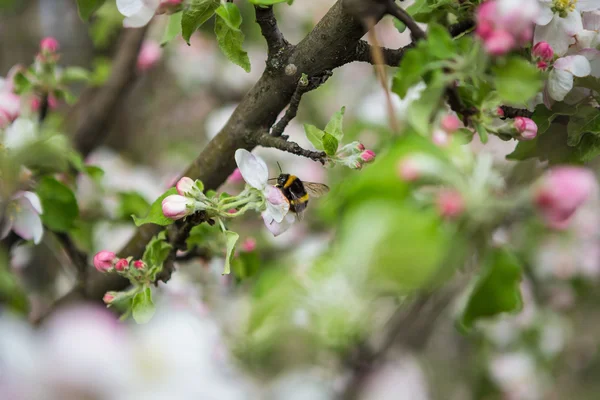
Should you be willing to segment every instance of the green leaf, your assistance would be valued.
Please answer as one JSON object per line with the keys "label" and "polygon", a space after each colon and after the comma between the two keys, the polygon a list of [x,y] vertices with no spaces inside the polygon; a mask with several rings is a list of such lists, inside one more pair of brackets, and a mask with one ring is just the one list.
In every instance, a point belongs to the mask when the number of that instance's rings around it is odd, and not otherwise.
{"label": "green leaf", "polygon": [[305,133],[308,139],[314,147],[318,150],[324,150],[323,137],[325,132],[312,125],[304,124]]}
{"label": "green leaf", "polygon": [[504,102],[520,104],[525,103],[537,94],[542,86],[541,73],[536,67],[526,60],[522,58],[514,56],[509,58],[504,65],[497,65],[491,69],[495,75],[495,85],[499,95]]}
{"label": "green leaf", "polygon": [[480,123],[479,122],[475,122],[476,130],[479,136],[481,143],[486,144],[488,141],[488,137],[489,139],[488,133],[484,126]]}
{"label": "green leaf", "polygon": [[[583,152],[578,148],[571,147],[567,145],[567,133],[563,124],[552,124],[547,131],[530,141],[525,141],[519,142],[514,152],[508,155],[506,159],[513,160],[524,160],[533,158],[537,158],[542,161],[548,161],[551,165],[566,163],[577,163],[583,155]],[[589,135],[582,140],[581,148],[588,137],[592,138],[595,136]]]}
{"label": "green leaf", "polygon": [[325,132],[323,138],[323,148],[327,155],[334,156],[337,151],[338,146],[339,144],[337,139],[332,135],[327,132]]}
{"label": "green leaf", "polygon": [[429,134],[430,128],[432,113],[440,107],[440,99],[443,93],[443,86],[434,83],[426,88],[422,93],[419,99],[416,100],[410,105],[407,119],[409,124],[418,132],[423,135]]}
{"label": "green leaf", "polygon": [[242,17],[240,12],[237,6],[233,3],[223,3],[215,12],[218,16],[222,18],[229,28],[233,30],[239,30],[242,23]]}
{"label": "green leaf", "polygon": [[185,40],[189,44],[191,36],[203,24],[214,15],[215,11],[220,5],[220,0],[192,0],[192,1],[188,8],[183,11],[181,22],[182,31],[182,35]]}
{"label": "green leaf", "polygon": [[421,48],[415,48],[409,50],[406,52],[393,80],[393,84],[392,89],[394,93],[399,94],[400,98],[404,98],[409,88],[410,88],[422,80],[424,71],[427,63],[427,57]]}
{"label": "green leaf", "polygon": [[342,126],[343,122],[343,118],[345,111],[345,107],[342,107],[340,111],[336,112],[331,118],[325,128],[325,132],[333,136],[338,142],[342,141],[344,135]]}
{"label": "green leaf", "polygon": [[250,0],[250,3],[258,5],[272,5],[281,3],[286,2],[289,4],[290,4],[294,1],[292,0]]}
{"label": "green leaf", "polygon": [[30,89],[31,89],[32,84],[27,77],[23,72],[17,72],[14,76],[13,80],[15,88],[15,93],[20,94],[26,92]]}
{"label": "green leaf", "polygon": [[145,289],[137,293],[133,299],[132,308],[132,314],[135,321],[139,324],[145,324],[151,320],[155,312],[155,306],[152,299],[152,293],[150,288],[146,287]]}
{"label": "green leaf", "polygon": [[162,203],[163,199],[170,195],[177,194],[176,188],[171,188],[157,199],[151,206],[149,211],[146,217],[140,218],[134,215],[132,215],[135,225],[139,227],[144,224],[151,223],[163,226],[173,223],[172,219],[165,217],[162,211]]}
{"label": "green leaf", "polygon": [[506,250],[494,249],[487,257],[481,274],[469,298],[459,323],[462,330],[468,332],[472,327],[475,321],[481,318],[492,317],[505,312],[512,313],[520,311],[522,307],[522,301],[520,289],[522,270],[518,261],[514,255]]}
{"label": "green leaf", "polygon": [[584,105],[577,108],[577,113],[572,116],[571,117],[567,126],[567,131],[568,135],[567,144],[570,146],[577,146],[580,142],[582,138],[586,133],[599,134],[600,132],[600,111],[594,107],[586,105]]}
{"label": "green leaf", "polygon": [[[221,6],[219,9],[227,9],[227,11],[221,11],[217,10],[218,16],[215,21],[215,32],[218,44],[221,50],[229,60],[243,68],[246,72],[250,72],[251,67],[249,58],[247,53],[243,50],[242,46],[244,39],[244,35],[239,29],[239,25],[235,28],[231,27],[238,23],[241,24],[241,16],[238,8],[231,3],[226,3],[234,6],[234,8]],[[226,18],[222,17],[226,14]]]}
{"label": "green leaf", "polygon": [[84,168],[84,172],[91,178],[96,182],[100,182],[105,173],[103,169],[99,167],[91,165],[85,165]]}
{"label": "green leaf", "polygon": [[69,67],[64,70],[61,76],[61,82],[67,83],[72,82],[86,82],[90,80],[91,75],[89,71],[83,68],[79,67]]}
{"label": "green leaf", "polygon": [[403,33],[406,29],[407,28],[405,24],[403,22],[396,18],[393,18],[393,21],[394,25],[399,32],[399,33]]}
{"label": "green leaf", "polygon": [[446,28],[434,23],[429,25],[428,30],[428,36],[427,41],[430,54],[440,59],[447,59],[452,57],[456,51],[456,46]]}
{"label": "green leaf", "polygon": [[66,232],[72,228],[76,219],[79,215],[78,205],[75,196],[70,188],[62,183],[51,177],[44,177],[39,183],[36,189],[36,192],[40,199],[43,211],[41,218],[45,226],[54,231],[61,232]]}
{"label": "green leaf", "polygon": [[182,32],[182,20],[183,12],[178,12],[169,16],[169,20],[162,38],[161,42],[161,46],[165,45],[175,38],[178,35]]}
{"label": "green leaf", "polygon": [[122,192],[118,193],[119,205],[117,211],[117,217],[122,219],[126,219],[133,215],[144,215],[151,206],[145,198],[137,192]]}
{"label": "green leaf", "polygon": [[230,231],[224,231],[225,236],[226,240],[226,254],[224,267],[223,274],[224,275],[230,274],[231,269],[230,264],[231,266],[231,258],[233,254],[236,244],[240,236],[236,232]]}
{"label": "green leaf", "polygon": [[168,256],[172,248],[172,247],[166,240],[166,235],[164,231],[153,238],[147,245],[143,255],[142,260],[150,267],[160,267],[164,262]]}
{"label": "green leaf", "polygon": [[77,0],[78,12],[81,19],[85,21],[89,20],[92,15],[104,4],[105,0]]}

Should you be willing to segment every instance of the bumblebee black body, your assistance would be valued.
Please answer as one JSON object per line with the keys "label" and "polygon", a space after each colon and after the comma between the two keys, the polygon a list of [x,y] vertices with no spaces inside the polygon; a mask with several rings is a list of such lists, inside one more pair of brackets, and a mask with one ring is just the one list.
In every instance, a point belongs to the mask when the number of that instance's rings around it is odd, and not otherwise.
{"label": "bumblebee black body", "polygon": [[298,214],[304,211],[308,205],[309,195],[302,181],[294,175],[286,174],[281,174],[277,179],[276,187],[280,189],[284,195],[289,200],[290,206],[290,211],[294,212]]}

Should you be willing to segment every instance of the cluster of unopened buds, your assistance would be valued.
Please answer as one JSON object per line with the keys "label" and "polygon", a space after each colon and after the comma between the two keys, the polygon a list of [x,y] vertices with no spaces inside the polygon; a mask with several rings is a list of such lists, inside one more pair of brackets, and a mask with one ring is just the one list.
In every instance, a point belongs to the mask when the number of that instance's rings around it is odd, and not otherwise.
{"label": "cluster of unopened buds", "polygon": [[369,164],[375,160],[376,155],[372,150],[366,149],[362,143],[356,141],[345,145],[339,149],[335,155],[328,158],[328,160],[332,165],[339,164],[344,165],[352,169],[361,169],[365,164]]}
{"label": "cluster of unopened buds", "polygon": [[533,32],[533,25],[540,12],[540,8],[536,0],[523,0],[519,1],[509,0],[490,0],[484,2],[478,7],[476,16],[477,20],[476,35],[482,39],[484,47],[487,53],[497,56],[505,54],[511,50],[527,44],[532,38]]}
{"label": "cluster of unopened buds", "polygon": [[554,52],[551,46],[546,42],[542,41],[535,44],[532,49],[531,53],[533,58],[536,63],[537,67],[541,70],[546,70],[554,58]]}
{"label": "cluster of unopened buds", "polygon": [[462,122],[458,118],[458,117],[452,114],[447,114],[441,119],[439,128],[434,130],[432,134],[432,139],[433,143],[439,146],[443,147],[447,145],[450,141],[450,136],[463,126]]}
{"label": "cluster of unopened buds", "polygon": [[[526,141],[535,139],[537,136],[538,128],[536,123],[531,118],[518,116],[511,120],[506,119],[503,121],[497,121],[492,125],[486,125],[486,127],[490,132],[494,133],[504,140],[515,139],[521,141]],[[502,108],[498,107],[495,116],[503,118],[505,114]]]}

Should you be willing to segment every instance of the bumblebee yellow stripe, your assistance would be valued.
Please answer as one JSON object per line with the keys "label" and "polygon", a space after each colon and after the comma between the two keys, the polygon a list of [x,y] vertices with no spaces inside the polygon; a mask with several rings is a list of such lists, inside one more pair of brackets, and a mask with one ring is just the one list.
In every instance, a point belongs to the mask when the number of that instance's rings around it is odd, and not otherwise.
{"label": "bumblebee yellow stripe", "polygon": [[283,187],[285,189],[286,189],[290,186],[291,186],[293,182],[297,179],[297,177],[293,175],[290,175],[286,181]]}
{"label": "bumblebee yellow stripe", "polygon": [[293,200],[293,204],[301,204],[307,202],[309,199],[309,194],[307,193],[301,197],[297,199]]}

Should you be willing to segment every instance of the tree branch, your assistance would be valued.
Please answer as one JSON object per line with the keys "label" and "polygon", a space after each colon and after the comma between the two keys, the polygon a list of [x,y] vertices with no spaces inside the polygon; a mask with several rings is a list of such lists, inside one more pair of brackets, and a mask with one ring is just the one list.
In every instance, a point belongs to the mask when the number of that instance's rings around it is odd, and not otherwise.
{"label": "tree branch", "polygon": [[[207,190],[218,188],[235,169],[234,152],[240,148],[250,150],[259,145],[258,139],[270,129],[283,109],[288,106],[296,90],[298,81],[303,73],[309,76],[320,76],[353,60],[354,50],[365,31],[364,26],[359,18],[348,13],[343,4],[344,0],[338,0],[318,24],[298,45],[291,47],[289,52],[282,54],[280,65],[270,65],[255,85],[244,97],[227,123],[215,138],[209,142],[205,148],[182,175],[201,180]],[[120,290],[128,286],[128,282],[117,276],[96,274],[87,287],[86,297],[99,300],[107,290]],[[146,245],[151,238],[163,229],[159,226],[148,224],[141,227],[130,241],[121,251],[120,255],[138,258],[142,255]],[[290,64],[294,66],[295,72],[291,74],[285,71]],[[375,0],[360,0],[365,4]]]}
{"label": "tree branch", "polygon": [[410,31],[416,42],[417,41],[426,38],[426,34],[418,25],[410,15],[403,8],[396,4],[395,0],[388,0],[387,9],[387,13],[393,16],[405,24]]}
{"label": "tree branch", "polygon": [[[413,46],[408,46],[398,49],[391,49],[383,47],[379,47],[377,51],[382,53],[385,65],[396,67],[399,65],[404,55],[406,50]],[[357,45],[355,50],[354,61],[365,62],[372,64],[375,64],[375,60],[372,58],[375,50],[369,43],[363,40],[360,40]]]}
{"label": "tree branch", "polygon": [[138,55],[148,27],[136,29],[125,29],[113,62],[112,72],[106,83],[98,89],[89,102],[83,106],[80,115],[76,116],[74,140],[75,148],[85,157],[104,140],[111,120],[118,107],[119,101],[132,85],[135,80]]}
{"label": "tree branch", "polygon": [[279,137],[275,137],[268,134],[261,134],[256,140],[257,145],[265,147],[274,148],[311,159],[320,162],[324,164],[327,156],[325,152],[313,151],[307,150],[303,148],[295,142],[291,142]]}
{"label": "tree branch", "polygon": [[506,106],[501,106],[501,108],[504,114],[503,119],[509,118],[511,119],[517,117],[524,117],[531,118],[532,114],[534,113],[526,109],[520,109],[512,107]]}
{"label": "tree branch", "polygon": [[288,41],[287,41],[278,27],[276,18],[272,6],[255,6],[256,20],[267,43],[268,49],[268,62],[281,53],[288,50],[292,47]]}

